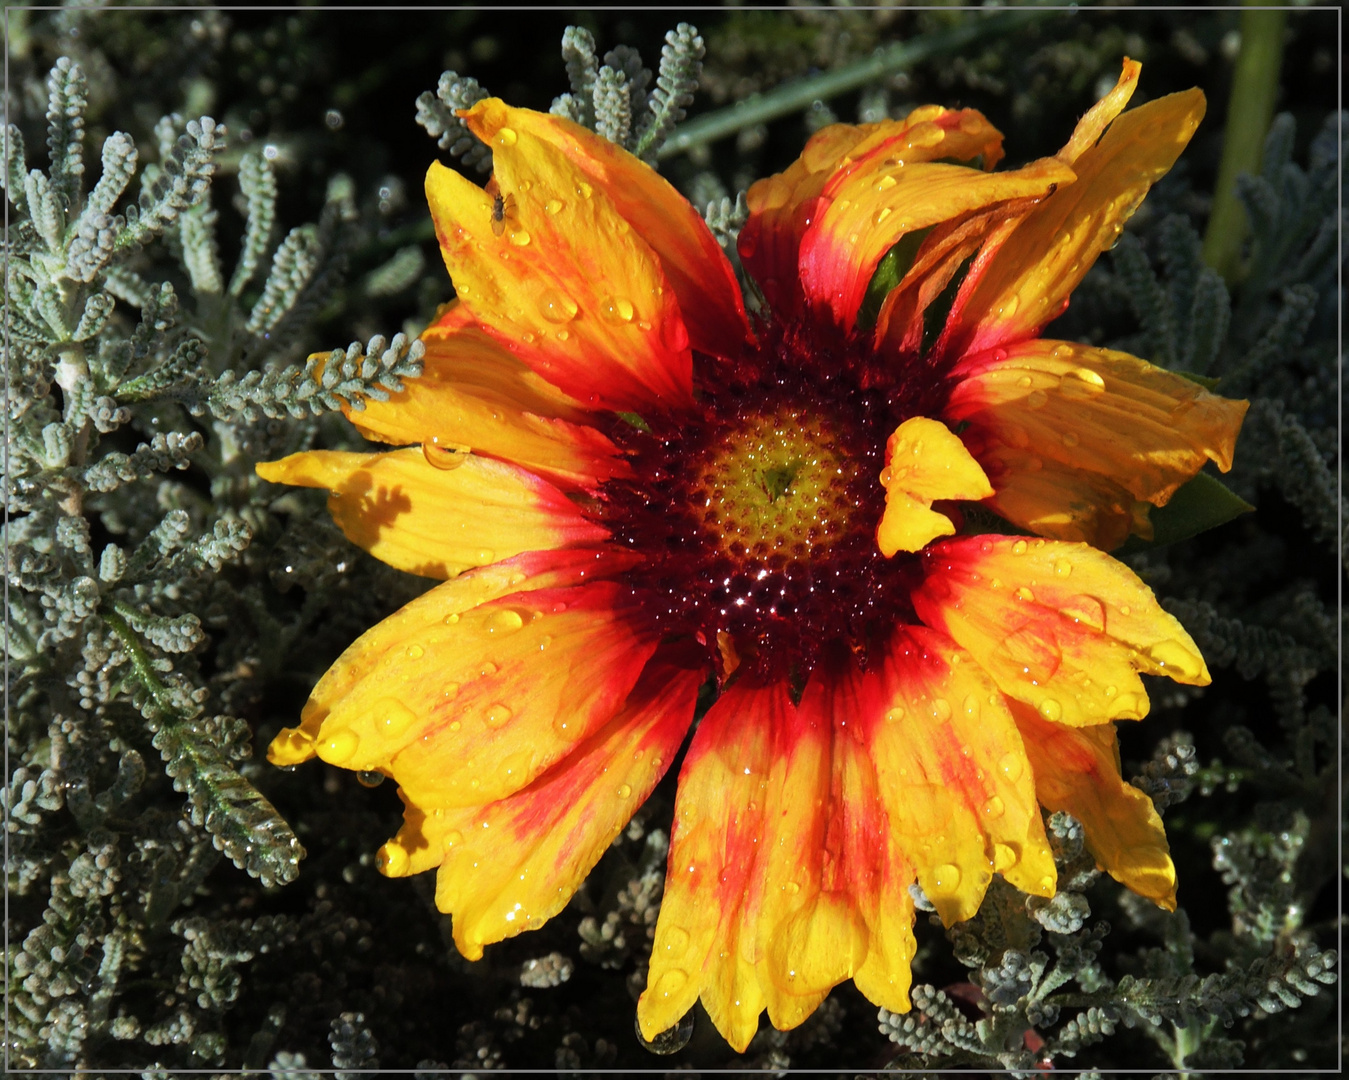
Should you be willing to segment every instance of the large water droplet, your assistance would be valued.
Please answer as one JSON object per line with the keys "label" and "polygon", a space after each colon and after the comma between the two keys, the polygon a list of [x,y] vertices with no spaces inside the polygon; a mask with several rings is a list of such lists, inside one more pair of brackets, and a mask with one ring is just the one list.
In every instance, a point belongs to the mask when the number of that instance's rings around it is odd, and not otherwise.
{"label": "large water droplet", "polygon": [[[639,1043],[648,1051],[663,1056],[676,1053],[684,1048],[691,1039],[694,1025],[694,1014],[691,1010],[672,1027],[660,1033],[653,1039],[649,1041],[642,1036],[640,1027],[634,1018],[634,1025]],[[676,972],[671,971],[662,977],[662,982]]]}
{"label": "large water droplet", "polygon": [[390,877],[398,877],[406,875],[410,862],[409,853],[400,846],[391,841],[381,846],[376,854],[376,867],[384,875]]}
{"label": "large water droplet", "polygon": [[593,189],[591,185],[586,182],[582,181],[578,183],[576,190],[577,194],[586,199],[590,199],[593,193]]}
{"label": "large water droplet", "polygon": [[512,609],[502,609],[491,614],[486,621],[486,626],[488,633],[503,636],[518,631],[525,623],[520,613]]}
{"label": "large water droplet", "polygon": [[961,880],[961,870],[954,864],[946,863],[936,867],[933,877],[934,889],[948,892],[957,889]]}
{"label": "large water droplet", "polygon": [[572,298],[556,290],[549,289],[542,294],[539,303],[539,309],[542,316],[547,320],[554,323],[565,323],[575,318],[579,310],[578,306]]}
{"label": "large water droplet", "polygon": [[1057,722],[1062,716],[1062,708],[1058,701],[1051,698],[1046,698],[1040,703],[1039,712],[1048,720]]}
{"label": "large water droplet", "polygon": [[457,469],[469,458],[471,451],[470,446],[453,443],[443,443],[436,437],[422,443],[423,456],[427,463],[440,470],[447,471]]}
{"label": "large water droplet", "polygon": [[632,793],[631,785],[626,784],[620,784],[617,789],[617,796],[621,799],[626,799],[630,797]]}
{"label": "large water droplet", "polygon": [[944,698],[938,697],[933,700],[932,704],[933,714],[938,720],[945,721],[950,719],[953,713],[950,703]]}
{"label": "large water droplet", "polygon": [[994,795],[985,802],[982,809],[986,818],[995,819],[1002,816],[1005,811],[1005,805],[1002,799],[998,796]]}
{"label": "large water droplet", "polygon": [[548,200],[545,204],[545,211],[550,215],[555,215],[563,209],[565,204],[560,200],[555,198]]}
{"label": "large water droplet", "polygon": [[489,707],[484,716],[484,722],[487,727],[494,730],[499,729],[509,722],[513,715],[512,710],[504,704],[498,703]]}
{"label": "large water droplet", "polygon": [[517,228],[510,232],[510,239],[511,243],[517,246],[527,246],[531,241],[531,236],[525,229]]}
{"label": "large water droplet", "polygon": [[994,869],[999,872],[1003,872],[1016,864],[1020,858],[1014,846],[1006,843],[994,843]]}
{"label": "large water droplet", "polygon": [[355,754],[359,745],[359,737],[353,732],[349,730],[342,730],[337,732],[324,741],[320,748],[320,757],[332,764],[341,764],[352,758]]}
{"label": "large water droplet", "polygon": [[1060,559],[1054,565],[1055,574],[1061,577],[1066,577],[1070,575],[1072,570],[1072,564],[1068,560]]}
{"label": "large water droplet", "polygon": [[457,830],[450,830],[444,836],[442,840],[442,849],[447,852],[455,846],[463,841],[463,834]]}
{"label": "large water droplet", "polygon": [[888,710],[885,716],[885,721],[893,723],[902,720],[905,714],[904,708],[900,706],[896,706]]}
{"label": "large water droplet", "polygon": [[402,703],[393,699],[383,699],[375,704],[373,711],[380,717],[386,735],[395,738],[404,734],[412,725],[416,718],[412,710]]}
{"label": "large water droplet", "polygon": [[376,771],[357,771],[357,777],[358,783],[367,788],[373,788],[378,786],[383,783],[385,777],[383,773]]}
{"label": "large water droplet", "polygon": [[663,932],[662,938],[664,951],[667,956],[672,957],[681,955],[686,949],[690,940],[690,934],[681,926],[672,926]]}
{"label": "large water droplet", "polygon": [[508,127],[501,127],[497,133],[496,138],[497,144],[504,147],[509,147],[515,145],[518,140],[517,133],[512,129]]}
{"label": "large water droplet", "polygon": [[1012,553],[1016,555],[1024,554],[1028,550],[1028,546],[1025,540],[1018,540],[1013,543],[1011,549]]}
{"label": "large water droplet", "polygon": [[1020,778],[1024,770],[1023,755],[1011,751],[1002,756],[999,762],[999,768],[1009,781],[1015,782]]}
{"label": "large water droplet", "polygon": [[600,305],[600,313],[602,318],[611,323],[624,323],[631,322],[635,314],[635,310],[631,302],[626,298],[610,296],[604,299]]}

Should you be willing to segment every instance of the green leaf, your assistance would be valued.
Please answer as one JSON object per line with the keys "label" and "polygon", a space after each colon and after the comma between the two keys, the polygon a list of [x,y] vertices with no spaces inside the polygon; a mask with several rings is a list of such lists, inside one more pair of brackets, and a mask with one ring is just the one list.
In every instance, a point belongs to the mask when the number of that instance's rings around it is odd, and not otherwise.
{"label": "green leaf", "polygon": [[874,326],[885,298],[901,281],[911,267],[922,244],[931,230],[931,226],[906,233],[887,251],[878,264],[859,309],[856,326],[862,331]]}
{"label": "green leaf", "polygon": [[1150,514],[1154,535],[1149,541],[1133,535],[1115,554],[1129,554],[1172,544],[1226,523],[1255,508],[1235,494],[1217,479],[1205,473],[1200,473],[1176,491],[1171,500],[1163,507],[1154,508]]}
{"label": "green leaf", "polygon": [[617,415],[625,422],[641,431],[649,433],[651,429],[649,425],[640,415],[634,412],[618,412]]}

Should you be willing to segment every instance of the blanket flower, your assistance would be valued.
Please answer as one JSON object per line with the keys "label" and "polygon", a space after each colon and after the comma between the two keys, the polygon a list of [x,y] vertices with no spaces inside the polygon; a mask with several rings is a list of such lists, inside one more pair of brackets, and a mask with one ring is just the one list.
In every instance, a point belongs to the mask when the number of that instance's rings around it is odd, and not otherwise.
{"label": "blanket flower", "polygon": [[[1127,60],[1119,85],[1086,115],[1058,155],[998,173],[1003,137],[975,110],[920,107],[903,120],[823,128],[789,169],[754,185],[737,250],[762,302],[750,317],[732,266],[696,211],[657,173],[606,140],[566,120],[484,100],[461,115],[495,155],[487,190],[436,163],[427,175],[428,201],[457,298],[425,333],[426,371],[391,399],[348,414],[367,437],[400,447],[381,453],[307,452],[257,466],[265,480],[329,489],[331,514],[349,537],[380,560],[443,582],[358,638],[315,687],[297,726],[279,734],[268,755],[279,766],[313,758],[394,778],[406,808],[402,829],[378,853],[385,875],[437,870],[436,898],[465,957],[554,917],[681,752],[705,683],[720,691],[691,736],[679,773],[666,885],[638,1021],[647,1039],[673,1025],[700,997],[721,1034],[743,1051],[765,1011],[779,1029],[800,1024],[843,979],[891,1011],[908,1010],[916,885],[947,924],[973,916],[994,873],[1033,895],[1052,896],[1057,882],[1040,808],[1074,814],[1099,865],[1138,894],[1173,908],[1176,877],[1160,820],[1147,796],[1122,780],[1113,721],[1143,718],[1150,706],[1140,672],[1202,686],[1210,678],[1195,643],[1130,570],[1107,555],[1208,460],[1228,469],[1245,406],[1129,355],[1038,335],[1192,135],[1205,107],[1197,89],[1124,111],[1140,68]],[[982,534],[965,526],[971,504],[1007,531]]]}

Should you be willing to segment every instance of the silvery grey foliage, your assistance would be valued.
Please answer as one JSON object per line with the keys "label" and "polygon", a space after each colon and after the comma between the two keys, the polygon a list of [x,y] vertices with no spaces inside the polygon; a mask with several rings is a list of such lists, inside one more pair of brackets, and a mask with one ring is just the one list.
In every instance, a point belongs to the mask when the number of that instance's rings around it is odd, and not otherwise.
{"label": "silvery grey foliage", "polygon": [[[28,898],[10,957],[9,1029],[15,1064],[54,1069],[85,1061],[87,1048],[112,1041],[183,1050],[194,1062],[219,1062],[225,1049],[221,1017],[237,1000],[240,966],[295,940],[293,928],[264,919],[227,925],[189,918],[170,925],[185,937],[182,984],[148,1012],[128,1013],[120,1003],[145,961],[144,937],[190,899],[222,855],[268,888],[293,881],[304,847],[249,775],[251,730],[227,705],[231,685],[202,660],[231,611],[266,626],[262,595],[237,592],[221,573],[246,561],[256,532],[280,529],[266,509],[270,497],[239,448],[285,452],[313,436],[302,431],[259,433],[267,417],[315,417],[402,389],[401,378],[420,372],[421,345],[400,335],[298,360],[302,331],[339,282],[355,218],[350,183],[335,183],[318,223],[293,229],[266,262],[276,219],[277,186],[266,156],[251,150],[238,164],[246,230],[238,263],[226,274],[211,196],[227,131],[210,117],[161,119],[152,161],[124,131],[105,138],[97,179],[84,161],[88,82],[80,64],[63,57],[47,78],[47,169],[32,167],[18,126],[8,128],[5,185],[12,207],[5,252],[8,277],[6,525],[11,776],[5,789],[11,895]],[[146,790],[181,792],[180,813],[142,807]],[[175,256],[192,303],[185,309],[162,267],[164,254]]]}
{"label": "silvery grey foliage", "polygon": [[491,152],[467,127],[457,114],[490,95],[474,79],[462,77],[450,70],[441,74],[435,94],[426,91],[416,99],[416,120],[437,141],[437,145],[463,160],[464,164],[484,173],[491,172]]}

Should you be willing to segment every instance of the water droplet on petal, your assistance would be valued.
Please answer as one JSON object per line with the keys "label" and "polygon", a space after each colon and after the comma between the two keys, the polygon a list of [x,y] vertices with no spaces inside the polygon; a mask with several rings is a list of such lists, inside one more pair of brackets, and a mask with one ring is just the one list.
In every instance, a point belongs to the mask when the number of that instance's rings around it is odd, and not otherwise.
{"label": "water droplet on petal", "polygon": [[1069,431],[1062,434],[1062,441],[1064,445],[1071,448],[1076,446],[1080,443],[1080,438],[1076,433]]}
{"label": "water droplet on petal", "polygon": [[427,463],[440,470],[447,471],[459,468],[470,457],[471,449],[468,445],[453,443],[443,443],[436,437],[422,443],[423,456]]}
{"label": "water droplet on petal", "polygon": [[455,846],[463,841],[463,837],[462,833],[456,830],[450,830],[443,836],[442,845],[443,850],[447,852]]}
{"label": "water droplet on petal", "polygon": [[425,652],[424,648],[418,644],[412,644],[406,651],[406,656],[413,660],[421,658]]}
{"label": "water droplet on petal", "polygon": [[1041,408],[1047,403],[1048,399],[1047,395],[1042,391],[1037,389],[1028,394],[1025,400],[1028,407],[1032,409],[1037,409]]}
{"label": "water droplet on petal", "polygon": [[1014,782],[1020,778],[1024,770],[1023,755],[1013,752],[1008,752],[999,759],[999,769],[1008,780]]}
{"label": "water droplet on petal", "polygon": [[1059,577],[1066,577],[1070,575],[1072,570],[1072,564],[1066,560],[1057,560],[1054,566],[1055,572]]}
{"label": "water droplet on petal", "polygon": [[1062,716],[1062,709],[1058,701],[1050,698],[1045,698],[1041,703],[1039,707],[1039,712],[1048,720],[1057,722]]}
{"label": "water droplet on petal", "polygon": [[897,180],[893,175],[887,174],[877,181],[874,189],[878,192],[883,192],[897,185]]}
{"label": "water droplet on petal", "polygon": [[632,793],[632,789],[630,785],[626,784],[620,784],[617,789],[617,794],[620,799],[626,799],[630,797]]}
{"label": "water droplet on petal", "polygon": [[1017,598],[1023,601],[1030,602],[1034,600],[1034,595],[1029,588],[1022,586],[1017,589],[1015,594]]}
{"label": "water droplet on petal", "polygon": [[354,756],[359,745],[359,737],[353,732],[349,730],[340,730],[325,740],[320,746],[319,755],[322,759],[332,764],[342,764]]}
{"label": "water droplet on petal", "polygon": [[486,621],[486,627],[489,633],[504,636],[519,630],[524,624],[523,617],[516,611],[512,609],[502,609],[491,614]]}
{"label": "water droplet on petal", "polygon": [[1028,546],[1025,540],[1018,540],[1012,544],[1011,550],[1013,554],[1018,555],[1024,554],[1027,550]]}
{"label": "water droplet on petal", "polygon": [[1005,808],[1003,800],[999,796],[994,795],[983,804],[983,812],[986,817],[991,819],[995,819],[1003,815]]}
{"label": "water droplet on petal", "polygon": [[625,298],[611,296],[602,301],[600,305],[600,313],[602,318],[611,323],[622,323],[631,322],[635,314],[635,310],[631,302]]}
{"label": "water droplet on petal", "polygon": [[542,294],[539,303],[539,309],[543,318],[553,323],[565,323],[575,318],[579,310],[578,306],[572,298],[556,290],[549,289]]}
{"label": "water droplet on petal", "polygon": [[[663,1056],[676,1053],[684,1048],[691,1039],[694,1026],[694,1013],[690,1011],[672,1027],[656,1035],[654,1039],[648,1041],[643,1036],[638,1022],[634,1018],[634,1025],[639,1043],[648,1051]],[[670,975],[680,974],[687,982],[687,975],[673,970],[665,973],[657,984],[658,989]],[[662,996],[668,996],[675,989],[665,989]]]}
{"label": "water droplet on petal", "polygon": [[443,619],[445,625],[450,626],[457,624],[460,620],[460,615],[457,613],[453,613],[446,616],[444,620]]}
{"label": "water droplet on petal", "polygon": [[874,217],[874,224],[879,225],[888,217],[891,215],[892,211],[890,208],[882,208]]}
{"label": "water droplet on petal", "polygon": [[949,702],[944,698],[938,697],[933,700],[932,707],[934,716],[941,721],[945,721],[951,718],[953,711]]}
{"label": "water droplet on petal", "polygon": [[561,199],[549,199],[545,204],[545,211],[550,215],[555,215],[563,209],[565,205]]}
{"label": "water droplet on petal", "polygon": [[887,711],[884,718],[888,722],[894,723],[903,719],[905,712],[904,707],[896,706]]}
{"label": "water droplet on petal", "polygon": [[381,718],[385,734],[395,738],[405,733],[412,725],[416,718],[412,710],[402,703],[393,699],[383,699],[375,704],[373,711]]}
{"label": "water droplet on petal", "polygon": [[512,710],[506,705],[498,703],[491,706],[484,716],[484,722],[488,728],[495,730],[504,726],[513,716]]}
{"label": "water droplet on petal", "polygon": [[511,243],[517,246],[527,246],[531,241],[531,235],[524,229],[517,228],[511,232],[510,237]]}
{"label": "water droplet on petal", "polygon": [[583,181],[578,183],[576,190],[577,194],[586,199],[590,199],[593,193],[593,188],[587,183]]}
{"label": "water droplet on petal", "polygon": [[518,139],[517,133],[512,129],[508,127],[501,127],[496,134],[496,141],[498,145],[505,147],[513,146],[517,143]]}
{"label": "water droplet on petal", "polygon": [[961,870],[954,864],[946,863],[936,867],[933,877],[933,884],[935,889],[948,892],[957,889],[961,880]]}
{"label": "water droplet on petal", "polygon": [[662,935],[663,946],[665,954],[671,957],[681,955],[688,946],[690,939],[688,931],[679,926],[670,926]]}
{"label": "water droplet on petal", "polygon": [[1016,849],[1011,845],[1004,843],[994,843],[994,869],[999,872],[1003,872],[1016,864],[1019,859]]}
{"label": "water droplet on petal", "polygon": [[390,877],[398,877],[406,875],[410,862],[409,853],[400,846],[391,841],[381,846],[376,854],[376,867],[384,875]]}

